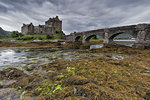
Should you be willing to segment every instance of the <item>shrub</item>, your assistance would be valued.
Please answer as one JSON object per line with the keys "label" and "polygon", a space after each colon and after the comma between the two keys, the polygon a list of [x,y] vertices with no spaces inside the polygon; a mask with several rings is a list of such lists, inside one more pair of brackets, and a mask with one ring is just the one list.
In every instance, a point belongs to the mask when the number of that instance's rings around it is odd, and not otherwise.
{"label": "shrub", "polygon": [[33,36],[29,35],[24,35],[26,36],[15,38],[18,40],[23,40],[24,41],[29,40],[33,40],[35,38]]}
{"label": "shrub", "polygon": [[41,40],[45,40],[52,39],[50,40],[59,39],[63,39],[63,35],[59,34],[52,34],[54,35],[49,34],[47,35],[25,35],[21,37],[16,37],[17,40],[27,41],[30,40],[38,40],[36,39]]}
{"label": "shrub", "polygon": [[52,35],[48,34],[47,36],[46,34],[46,39],[52,39],[54,37]]}
{"label": "shrub", "polygon": [[42,37],[38,37],[39,40],[43,40],[43,38]]}
{"label": "shrub", "polygon": [[62,31],[56,31],[56,34],[60,34],[64,35],[64,32]]}

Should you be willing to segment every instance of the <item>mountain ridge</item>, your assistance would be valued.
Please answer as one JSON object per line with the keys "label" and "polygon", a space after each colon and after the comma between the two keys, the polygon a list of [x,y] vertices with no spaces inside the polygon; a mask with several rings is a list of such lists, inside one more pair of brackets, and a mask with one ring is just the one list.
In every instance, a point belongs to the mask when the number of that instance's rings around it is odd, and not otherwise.
{"label": "mountain ridge", "polygon": [[10,36],[11,32],[7,31],[5,31],[1,26],[0,28],[0,39],[5,38]]}

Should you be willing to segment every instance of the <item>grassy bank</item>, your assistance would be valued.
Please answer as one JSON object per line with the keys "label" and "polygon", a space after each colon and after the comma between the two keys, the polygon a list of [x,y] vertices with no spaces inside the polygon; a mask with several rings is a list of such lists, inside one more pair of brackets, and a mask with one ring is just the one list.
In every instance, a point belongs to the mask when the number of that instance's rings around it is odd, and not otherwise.
{"label": "grassy bank", "polygon": [[47,41],[60,39],[64,39],[64,36],[60,34],[48,35],[38,35],[32,34],[34,35],[26,35],[18,37],[12,38],[6,38],[1,40],[3,41],[7,41],[14,40],[25,41],[29,41],[38,40]]}

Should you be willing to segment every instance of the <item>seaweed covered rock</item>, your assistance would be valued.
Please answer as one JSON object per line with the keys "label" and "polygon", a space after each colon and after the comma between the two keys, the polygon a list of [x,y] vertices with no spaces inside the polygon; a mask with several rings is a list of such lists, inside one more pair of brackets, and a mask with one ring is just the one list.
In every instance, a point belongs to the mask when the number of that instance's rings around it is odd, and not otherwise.
{"label": "seaweed covered rock", "polygon": [[68,48],[73,49],[79,49],[81,44],[82,43],[67,43],[62,46]]}
{"label": "seaweed covered rock", "polygon": [[7,79],[16,79],[20,77],[25,75],[25,73],[23,71],[16,68],[9,68],[5,69],[1,71],[0,72],[0,80]]}
{"label": "seaweed covered rock", "polygon": [[147,91],[145,96],[144,97],[145,100],[150,100],[150,90],[148,91]]}
{"label": "seaweed covered rock", "polygon": [[91,44],[83,44],[79,47],[82,49],[89,49]]}
{"label": "seaweed covered rock", "polygon": [[92,100],[86,97],[82,97],[78,96],[80,97],[67,97],[63,100]]}
{"label": "seaweed covered rock", "polygon": [[83,77],[79,76],[73,76],[71,77],[70,77],[65,80],[64,81],[64,85],[67,85],[65,86],[70,85],[82,85],[86,84],[90,82],[91,81]]}
{"label": "seaweed covered rock", "polygon": [[124,99],[120,96],[119,96],[120,94],[115,93],[114,94],[112,90],[108,88],[109,89],[106,89],[102,87],[100,87],[92,83],[89,83],[85,85],[80,85],[76,86],[76,85],[70,87],[70,86],[65,88],[61,91],[57,91],[57,92],[49,96],[51,97],[48,97],[52,99],[51,100],[55,99],[62,100],[122,100]]}

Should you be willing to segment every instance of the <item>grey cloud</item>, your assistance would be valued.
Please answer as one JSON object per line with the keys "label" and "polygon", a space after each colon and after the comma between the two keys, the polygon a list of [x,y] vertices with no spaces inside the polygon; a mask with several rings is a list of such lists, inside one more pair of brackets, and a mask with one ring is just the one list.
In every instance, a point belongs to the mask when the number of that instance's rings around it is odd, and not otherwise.
{"label": "grey cloud", "polygon": [[42,24],[50,17],[55,17],[57,14],[63,22],[63,31],[68,34],[69,33],[76,31],[83,31],[96,29],[115,26],[141,23],[146,22],[150,22],[150,10],[149,12],[150,6],[149,8],[150,1],[148,0],[0,0],[0,26],[7,30],[20,30],[21,25],[22,27],[22,23],[28,23],[33,22],[34,25]]}

